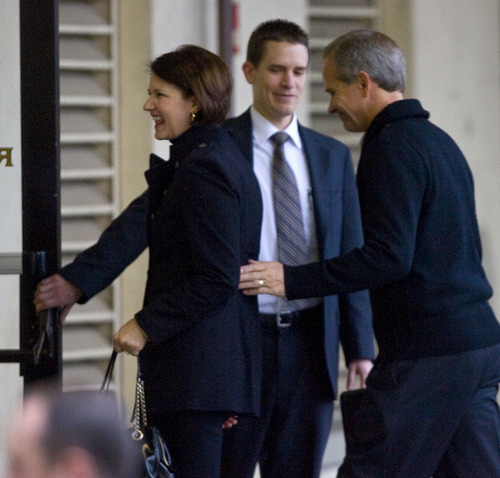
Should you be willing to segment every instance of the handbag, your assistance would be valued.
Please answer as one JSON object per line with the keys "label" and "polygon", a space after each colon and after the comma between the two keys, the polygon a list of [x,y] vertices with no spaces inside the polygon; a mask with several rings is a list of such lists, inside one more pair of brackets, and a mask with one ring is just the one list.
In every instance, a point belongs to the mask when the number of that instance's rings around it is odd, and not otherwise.
{"label": "handbag", "polygon": [[[138,359],[138,365],[136,383],[136,391],[134,408],[131,421],[132,422],[131,435],[135,445],[139,448],[142,455],[143,463],[142,469],[140,472],[140,478],[175,478],[174,468],[172,467],[170,454],[164,438],[156,427],[148,425],[147,418],[144,388],[144,383]],[[114,350],[109,361],[103,382],[101,387],[101,391],[108,391],[117,354]]]}

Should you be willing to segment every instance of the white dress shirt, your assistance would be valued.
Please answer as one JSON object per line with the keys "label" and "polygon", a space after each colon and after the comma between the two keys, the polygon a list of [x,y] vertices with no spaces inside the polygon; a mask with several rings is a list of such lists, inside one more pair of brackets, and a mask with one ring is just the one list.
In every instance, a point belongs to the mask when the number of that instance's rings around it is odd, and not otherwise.
{"label": "white dress shirt", "polygon": [[[279,130],[252,107],[251,108],[252,127],[253,133],[253,168],[261,188],[263,203],[263,216],[259,260],[266,261],[278,261],[277,233],[273,198],[272,175],[273,145],[269,138]],[[318,252],[313,202],[309,169],[299,133],[296,115],[294,115],[292,121],[284,131],[291,137],[284,145],[284,154],[295,175],[299,191],[306,239],[309,253],[310,262],[318,261]],[[286,299],[264,294],[258,295],[259,313],[274,313],[280,311],[293,310]]]}

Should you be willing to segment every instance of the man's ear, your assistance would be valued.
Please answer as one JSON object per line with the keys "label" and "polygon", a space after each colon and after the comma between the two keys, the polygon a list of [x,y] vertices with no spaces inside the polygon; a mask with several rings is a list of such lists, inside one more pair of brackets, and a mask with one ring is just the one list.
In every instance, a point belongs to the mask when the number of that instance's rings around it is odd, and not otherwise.
{"label": "man's ear", "polygon": [[357,83],[361,90],[364,95],[366,95],[369,91],[373,82],[372,81],[368,74],[364,71],[359,71],[357,74],[356,79]]}
{"label": "man's ear", "polygon": [[249,84],[253,84],[254,82],[254,72],[255,68],[252,62],[246,61],[242,66],[242,70],[246,79]]}

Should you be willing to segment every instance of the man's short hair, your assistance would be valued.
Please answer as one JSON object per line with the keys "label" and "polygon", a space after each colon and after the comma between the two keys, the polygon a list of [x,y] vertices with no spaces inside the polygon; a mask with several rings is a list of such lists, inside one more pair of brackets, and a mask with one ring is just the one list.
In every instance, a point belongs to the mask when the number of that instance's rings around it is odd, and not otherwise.
{"label": "man's short hair", "polygon": [[399,47],[392,39],[380,32],[368,29],[361,29],[352,31],[337,38],[323,49],[323,58],[333,60],[335,67],[337,80],[350,84],[354,82],[359,71],[365,71],[375,83],[381,88],[390,92],[396,91],[405,92],[405,59]]}
{"label": "man's short hair", "polygon": [[96,391],[61,392],[54,388],[40,388],[28,395],[26,399],[40,400],[45,406],[47,411],[45,424],[40,437],[40,444],[50,462],[55,463],[61,458],[68,447],[77,447],[83,449],[92,457],[99,472],[99,476],[109,478],[134,476],[130,473],[139,466],[139,457],[130,437],[126,431],[126,427],[113,394]]}
{"label": "man's short hair", "polygon": [[260,23],[252,33],[249,40],[247,48],[247,56],[246,60],[257,67],[264,56],[266,44],[270,41],[283,42],[287,42],[293,44],[300,44],[306,46],[309,58],[310,54],[309,41],[309,36],[301,27],[294,23],[287,20],[279,19],[275,19]]}

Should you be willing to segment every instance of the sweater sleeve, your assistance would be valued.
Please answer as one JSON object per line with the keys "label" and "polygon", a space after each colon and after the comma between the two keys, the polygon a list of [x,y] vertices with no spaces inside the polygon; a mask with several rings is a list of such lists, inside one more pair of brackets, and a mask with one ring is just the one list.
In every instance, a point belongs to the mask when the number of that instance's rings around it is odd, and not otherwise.
{"label": "sweater sleeve", "polygon": [[324,296],[374,288],[403,277],[408,274],[412,261],[419,216],[428,177],[425,164],[416,149],[403,139],[396,141],[387,139],[368,146],[360,163],[357,178],[363,224],[364,245],[338,257],[311,264],[293,267],[285,265],[285,289],[288,299]]}

